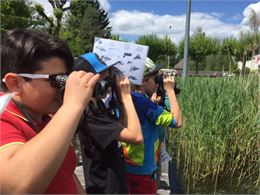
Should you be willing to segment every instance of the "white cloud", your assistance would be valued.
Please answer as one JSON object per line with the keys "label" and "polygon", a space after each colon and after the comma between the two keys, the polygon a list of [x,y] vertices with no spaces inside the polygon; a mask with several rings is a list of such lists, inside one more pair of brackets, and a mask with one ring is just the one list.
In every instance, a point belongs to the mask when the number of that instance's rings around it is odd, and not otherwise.
{"label": "white cloud", "polygon": [[234,22],[241,21],[242,17],[243,18],[242,14],[238,13],[234,15],[229,17],[227,20],[230,22]]}
{"label": "white cloud", "polygon": [[254,11],[259,21],[260,19],[260,2],[257,2],[259,3],[251,4],[247,7],[245,9],[243,12],[243,15],[244,17],[241,23],[243,25],[249,25],[249,21],[253,13],[253,11]]}
{"label": "white cloud", "polygon": [[107,12],[109,12],[109,11],[111,7],[108,1],[109,0],[98,0],[102,9],[103,9]]}
{"label": "white cloud", "polygon": [[40,4],[43,6],[43,7],[46,14],[47,15],[49,16],[52,15],[52,11],[53,9],[51,5],[48,1],[49,0],[34,0],[33,3],[33,4],[37,4],[35,3]]}
{"label": "white cloud", "polygon": [[225,15],[222,11],[221,13],[217,12],[212,12],[211,15],[216,17],[219,18],[223,17]]}
{"label": "white cloud", "polygon": [[[148,12],[147,12],[121,10],[113,13],[110,18],[113,34],[138,35],[156,34],[159,36],[163,36],[167,35],[171,37],[171,39],[177,44],[184,36],[185,30],[185,26],[186,14],[180,15],[158,15]],[[214,13],[214,14],[195,12],[191,13],[190,34],[195,31],[198,27],[202,28],[205,33],[210,36],[215,37],[222,38],[232,36],[238,37],[240,29],[239,25],[224,23],[219,18],[223,13],[218,14]],[[171,26],[171,28],[168,27]]]}
{"label": "white cloud", "polygon": [[[185,26],[186,14],[180,15],[156,15],[154,11],[148,12],[143,12],[135,10],[131,11],[125,10],[120,10],[115,12],[110,13],[110,26],[112,26],[112,33],[115,34],[134,35],[141,36],[139,35],[156,34],[159,36],[163,36],[168,35],[177,44],[184,36],[185,30]],[[209,13],[191,12],[190,35],[194,32],[196,28],[201,27],[206,34],[210,36],[215,37],[221,38],[233,36],[238,38],[241,31],[243,32],[251,30],[248,24],[252,8],[260,18],[260,2],[253,4],[251,4],[244,10],[243,15],[238,13],[226,19],[230,22],[226,23],[221,20],[225,15],[224,13],[220,12],[221,13],[215,12]],[[49,16],[52,12],[52,8],[50,4],[47,0],[33,0],[36,2],[43,4],[46,12]],[[99,0],[101,6],[105,11],[109,12],[111,7],[108,0]],[[236,20],[237,21],[241,20],[241,24],[232,24],[231,22]]]}

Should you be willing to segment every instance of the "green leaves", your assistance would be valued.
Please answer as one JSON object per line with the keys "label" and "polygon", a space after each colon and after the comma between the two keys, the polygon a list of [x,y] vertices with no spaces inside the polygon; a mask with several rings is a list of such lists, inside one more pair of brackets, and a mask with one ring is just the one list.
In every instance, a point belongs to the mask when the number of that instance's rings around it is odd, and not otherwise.
{"label": "green leaves", "polygon": [[32,22],[32,8],[29,6],[28,1],[14,0],[10,0],[6,1],[0,1],[1,13],[1,33],[3,33],[9,30],[17,27],[24,28],[31,26]]}
{"label": "green leaves", "polygon": [[182,182],[187,189],[186,193],[197,193],[201,194],[210,193],[253,193],[257,192],[260,180],[259,175],[259,135],[260,131],[259,112],[258,106],[259,102],[259,76],[256,74],[251,74],[247,77],[205,78],[199,78],[189,77],[185,79],[177,77],[177,81],[182,91],[178,98],[182,112],[183,120],[182,128],[173,132],[170,130],[170,145],[169,147],[173,154],[176,154],[176,159],[180,168],[179,172],[182,173]]}
{"label": "green leaves", "polygon": [[63,14],[63,13],[62,9],[58,8],[55,8],[53,11],[54,16],[57,18],[61,19]]}
{"label": "green leaves", "polygon": [[111,38],[111,27],[109,27],[109,20],[107,14],[104,10],[100,8],[99,2],[93,0],[89,1],[73,0],[71,4],[70,14],[67,16],[63,30],[66,33],[72,35],[67,40],[75,56],[76,56],[85,52],[92,51],[94,42],[94,36],[105,38]]}
{"label": "green leaves", "polygon": [[176,61],[177,48],[176,46],[171,40],[170,38],[166,36],[162,38],[160,38],[156,35],[155,34],[152,34],[148,35],[140,36],[136,42],[136,43],[145,45],[149,46],[149,52],[148,56],[156,63],[167,64],[167,56],[169,56],[170,60],[170,64],[172,64],[172,68]]}

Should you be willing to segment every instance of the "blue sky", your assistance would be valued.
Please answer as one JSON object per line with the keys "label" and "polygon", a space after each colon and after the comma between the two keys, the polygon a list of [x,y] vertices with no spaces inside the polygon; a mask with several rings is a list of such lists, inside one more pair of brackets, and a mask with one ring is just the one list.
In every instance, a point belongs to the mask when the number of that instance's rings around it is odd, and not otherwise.
{"label": "blue sky", "polygon": [[[170,15],[178,15],[182,14],[186,12],[186,1],[184,0],[138,0],[140,1],[134,0],[130,1],[110,0],[109,2],[111,6],[111,10],[110,11],[114,12],[122,9],[133,10],[137,10],[145,12],[152,12],[161,15],[169,14]],[[243,10],[251,3],[255,3],[258,1],[240,0],[241,1],[235,0],[217,0],[219,1],[213,0],[192,0],[192,11],[199,12],[204,12],[208,13],[212,12],[221,13],[225,13],[229,16],[233,16],[238,14],[242,14]]]}
{"label": "blue sky", "polygon": [[[139,36],[149,34],[156,34],[161,37],[167,35],[177,44],[184,37],[187,1],[185,0],[99,0],[102,8],[108,12],[113,34],[119,34],[122,38],[134,41]],[[250,31],[250,27],[248,21],[252,12],[251,10],[254,10],[260,21],[260,0],[251,0],[191,0],[191,22],[190,26],[191,34],[199,27],[209,36],[220,38],[223,38],[232,36],[238,38],[241,32],[245,32]],[[44,4],[47,13],[51,13],[50,6],[47,0],[33,0]]]}

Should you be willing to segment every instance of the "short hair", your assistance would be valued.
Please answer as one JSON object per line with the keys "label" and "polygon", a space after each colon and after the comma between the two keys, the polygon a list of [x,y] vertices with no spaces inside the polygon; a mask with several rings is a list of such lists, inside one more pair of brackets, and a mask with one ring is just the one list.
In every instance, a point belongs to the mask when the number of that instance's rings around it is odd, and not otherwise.
{"label": "short hair", "polygon": [[32,73],[42,68],[40,63],[45,60],[54,57],[58,57],[64,60],[68,72],[71,72],[73,68],[74,60],[73,56],[71,51],[66,43],[49,35],[39,32],[17,28],[9,31],[4,34],[1,39],[1,80],[8,72],[19,73]]}

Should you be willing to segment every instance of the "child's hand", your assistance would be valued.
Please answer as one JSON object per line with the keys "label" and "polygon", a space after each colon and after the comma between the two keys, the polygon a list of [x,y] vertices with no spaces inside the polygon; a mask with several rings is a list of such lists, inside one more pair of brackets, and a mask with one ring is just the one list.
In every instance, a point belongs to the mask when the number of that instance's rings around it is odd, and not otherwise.
{"label": "child's hand", "polygon": [[66,82],[64,98],[64,104],[70,104],[70,106],[80,106],[81,109],[85,108],[88,104],[92,96],[93,90],[95,86],[97,81],[99,80],[100,76],[99,74],[94,75],[93,73],[87,73],[83,71],[73,71],[69,76]]}
{"label": "child's hand", "polygon": [[161,98],[161,96],[157,96],[156,92],[155,94],[154,92],[153,95],[151,97],[151,101],[157,104],[160,102]]}
{"label": "child's hand", "polygon": [[118,91],[122,98],[127,95],[130,95],[131,89],[131,87],[128,77],[124,76],[116,76],[116,83]]}
{"label": "child's hand", "polygon": [[164,87],[165,91],[172,90],[173,90],[175,83],[175,77],[171,75],[166,75],[162,78],[165,78],[163,79]]}

